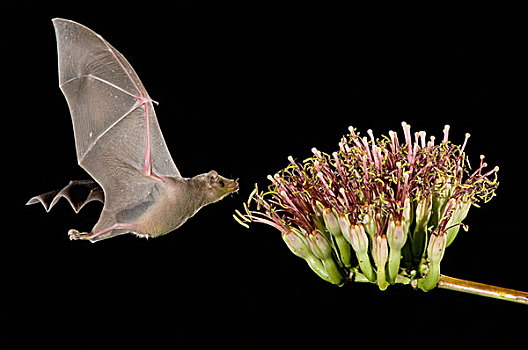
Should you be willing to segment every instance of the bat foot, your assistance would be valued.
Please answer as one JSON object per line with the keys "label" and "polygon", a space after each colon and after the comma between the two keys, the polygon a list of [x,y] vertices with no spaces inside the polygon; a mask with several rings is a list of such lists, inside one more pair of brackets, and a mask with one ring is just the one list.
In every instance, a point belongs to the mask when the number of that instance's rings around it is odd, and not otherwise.
{"label": "bat foot", "polygon": [[70,240],[88,240],[92,242],[92,243],[101,240],[109,238],[129,232],[130,232],[135,230],[135,226],[131,224],[114,224],[114,225],[96,232],[80,232],[74,229],[69,229],[68,234]]}
{"label": "bat foot", "polygon": [[68,232],[69,239],[72,240],[88,240],[92,238],[92,234],[87,232],[79,232],[79,231],[74,229],[70,229]]}

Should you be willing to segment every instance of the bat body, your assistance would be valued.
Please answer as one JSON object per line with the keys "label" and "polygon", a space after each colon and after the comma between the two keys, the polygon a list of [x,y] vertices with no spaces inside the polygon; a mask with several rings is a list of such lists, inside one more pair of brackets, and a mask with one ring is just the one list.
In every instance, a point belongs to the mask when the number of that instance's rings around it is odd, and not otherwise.
{"label": "bat body", "polygon": [[167,233],[177,228],[204,206],[217,201],[238,189],[238,181],[225,178],[213,171],[190,178],[183,178],[173,162],[164,140],[154,111],[153,102],[132,67],[125,58],[98,34],[76,22],[54,18],[53,23],[56,31],[59,61],[59,78],[60,86],[67,100],[72,117],[78,162],[95,180],[73,181],[62,190],[50,192],[31,198],[27,204],[42,203],[48,212],[61,196],[67,199],[77,212],[87,203],[94,200],[105,202],[101,215],[91,232],[68,231],[71,239],[85,239],[93,242],[131,232],[143,237],[156,237]]}

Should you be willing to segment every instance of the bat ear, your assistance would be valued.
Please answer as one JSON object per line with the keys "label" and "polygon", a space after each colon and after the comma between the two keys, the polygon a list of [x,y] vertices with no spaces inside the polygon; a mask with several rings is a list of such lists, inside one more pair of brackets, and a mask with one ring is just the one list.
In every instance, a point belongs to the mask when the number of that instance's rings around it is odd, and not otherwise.
{"label": "bat ear", "polygon": [[216,182],[218,180],[218,176],[219,176],[217,172],[213,170],[212,170],[208,172],[206,176],[206,181],[209,188],[213,187],[213,186]]}
{"label": "bat ear", "polygon": [[218,177],[218,173],[214,170],[210,170],[212,171],[209,171],[207,175],[210,180],[216,180]]}

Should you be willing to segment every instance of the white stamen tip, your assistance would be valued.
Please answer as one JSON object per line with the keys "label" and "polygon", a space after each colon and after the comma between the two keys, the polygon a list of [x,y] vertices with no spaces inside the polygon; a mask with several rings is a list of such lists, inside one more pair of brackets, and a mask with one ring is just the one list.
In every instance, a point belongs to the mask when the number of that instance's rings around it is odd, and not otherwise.
{"label": "white stamen tip", "polygon": [[419,134],[421,143],[421,147],[424,148],[426,146],[426,142],[425,140],[426,136],[426,132],[424,131],[420,131]]}
{"label": "white stamen tip", "polygon": [[443,133],[444,131],[444,137],[443,142],[448,142],[448,138],[450,126],[449,125],[445,125],[444,128]]}

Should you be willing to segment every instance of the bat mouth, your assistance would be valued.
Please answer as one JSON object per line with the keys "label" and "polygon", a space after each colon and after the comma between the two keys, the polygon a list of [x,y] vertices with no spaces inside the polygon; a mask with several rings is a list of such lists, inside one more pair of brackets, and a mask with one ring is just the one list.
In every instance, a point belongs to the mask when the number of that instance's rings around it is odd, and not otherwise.
{"label": "bat mouth", "polygon": [[226,185],[226,189],[231,193],[231,192],[235,192],[239,190],[239,185],[237,181],[238,180],[232,180]]}

